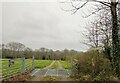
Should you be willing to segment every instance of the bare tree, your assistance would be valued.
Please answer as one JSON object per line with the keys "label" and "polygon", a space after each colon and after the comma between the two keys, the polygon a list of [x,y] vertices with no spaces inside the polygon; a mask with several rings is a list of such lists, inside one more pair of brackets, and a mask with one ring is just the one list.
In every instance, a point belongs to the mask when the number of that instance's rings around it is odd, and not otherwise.
{"label": "bare tree", "polygon": [[87,27],[86,26],[87,33],[83,33],[84,37],[86,38],[84,42],[82,42],[82,43],[87,45],[93,48],[97,48],[100,47],[100,39],[99,35],[100,37],[100,32],[98,22],[96,21],[97,22],[93,22],[89,23]]}
{"label": "bare tree", "polygon": [[10,42],[6,45],[7,47],[7,48],[11,50],[13,55],[15,56],[16,59],[17,57],[17,56],[20,51],[24,51],[25,47],[25,45],[21,43],[15,42]]}
{"label": "bare tree", "polygon": [[[112,64],[114,65],[113,69],[114,68],[118,76],[119,74],[120,76],[120,58],[119,60],[120,56],[120,50],[119,52],[120,46],[120,33],[119,35],[120,31],[119,33],[120,30],[118,24],[118,14],[117,10],[119,7],[120,1],[118,0],[102,0],[104,1],[98,0],[92,0],[93,1],[100,4],[105,6],[109,8],[111,14],[111,18],[112,24],[111,22],[112,28],[112,56],[111,54],[112,60]],[[82,0],[80,0],[78,4],[76,5],[75,3],[75,5],[72,3],[76,1],[71,1],[71,3],[72,7],[74,8],[68,11],[72,11],[74,15],[74,13],[75,13],[80,9],[87,5],[90,1],[90,0],[85,0],[87,1],[84,0],[84,4]],[[104,9],[105,8],[98,8],[97,10],[93,12],[89,15],[87,16],[90,16],[94,14],[96,14],[96,12],[97,12]],[[82,5],[79,4],[82,3]]]}
{"label": "bare tree", "polygon": [[[97,18],[98,19],[89,24],[87,28],[86,28],[88,32],[88,34],[84,33],[83,33],[88,40],[86,43],[86,41],[84,42],[86,45],[90,45],[92,47],[96,47],[94,48],[101,47],[102,47],[104,51],[105,55],[110,61],[111,63],[112,61],[112,57],[110,56],[111,46],[111,41],[112,35],[111,37],[112,33],[111,35],[112,31],[112,28],[110,14],[108,8],[103,7],[106,9],[104,9],[100,12],[96,14]],[[102,4],[101,6],[103,6]]]}
{"label": "bare tree", "polygon": [[32,54],[32,49],[28,47],[26,47],[24,51],[24,54],[26,58],[31,58],[33,55],[32,56],[33,52]]}

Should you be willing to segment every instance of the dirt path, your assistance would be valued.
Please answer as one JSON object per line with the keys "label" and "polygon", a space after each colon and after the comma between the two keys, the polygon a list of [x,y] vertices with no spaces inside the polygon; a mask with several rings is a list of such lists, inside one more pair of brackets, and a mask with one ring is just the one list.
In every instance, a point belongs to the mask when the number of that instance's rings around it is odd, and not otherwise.
{"label": "dirt path", "polygon": [[59,61],[54,61],[50,64],[50,65],[44,68],[45,69],[49,69],[50,68],[57,62],[58,66],[57,70],[58,69],[59,70],[63,70],[64,69]]}
{"label": "dirt path", "polygon": [[[60,62],[58,61],[53,61],[50,65],[42,69],[38,69],[34,71],[36,72],[33,72],[33,76],[32,74],[30,79],[28,80],[30,81],[70,81],[71,79],[69,77],[69,72],[63,68]],[[55,63],[57,63],[57,67],[58,65],[57,69],[49,69],[53,66],[54,66]]]}
{"label": "dirt path", "polygon": [[44,69],[48,69],[53,66],[56,61],[53,61],[50,65],[44,68]]}
{"label": "dirt path", "polygon": [[57,61],[58,65],[58,69],[61,70],[63,70],[64,69],[59,61]]}

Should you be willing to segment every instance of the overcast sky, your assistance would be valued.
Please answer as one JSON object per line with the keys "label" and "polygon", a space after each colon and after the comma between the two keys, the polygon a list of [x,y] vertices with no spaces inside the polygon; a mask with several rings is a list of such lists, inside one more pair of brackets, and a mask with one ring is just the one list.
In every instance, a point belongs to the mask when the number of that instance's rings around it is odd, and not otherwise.
{"label": "overcast sky", "polygon": [[[84,38],[81,34],[81,32],[85,30],[84,27],[85,29],[86,22],[92,18],[83,18],[82,16],[86,13],[87,9],[89,6],[80,10],[76,13],[73,15],[71,15],[71,12],[67,12],[62,10],[61,8],[65,9],[69,9],[71,8],[70,5],[61,4],[58,2],[5,2],[1,4],[0,5],[0,11],[2,8],[2,12],[0,12],[0,19],[2,16],[2,21],[0,20],[2,28],[2,38],[0,37],[3,43],[7,43],[13,41],[22,43],[29,47],[33,49],[37,49],[43,47],[55,50],[62,50],[66,48],[68,49],[72,49],[80,51],[84,51],[88,49],[89,48],[82,44],[79,42],[84,40]],[[84,9],[84,13],[83,11]],[[1,31],[0,33],[1,35]]]}

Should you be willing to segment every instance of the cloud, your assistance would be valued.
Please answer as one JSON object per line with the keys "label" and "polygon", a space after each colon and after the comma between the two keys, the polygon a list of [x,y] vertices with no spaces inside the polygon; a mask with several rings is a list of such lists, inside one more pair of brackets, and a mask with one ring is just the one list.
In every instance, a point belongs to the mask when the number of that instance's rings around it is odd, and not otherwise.
{"label": "cloud", "polygon": [[24,43],[25,45],[34,49],[37,48],[44,47],[56,49],[63,49],[67,48],[70,49],[85,50],[82,48],[80,48],[81,44],[79,43],[79,39],[83,40],[82,39],[82,37],[80,37],[79,33],[75,32],[84,29],[78,26],[79,24],[83,24],[84,26],[84,21],[85,20],[81,21],[82,18],[77,18],[81,15],[71,15],[65,12],[63,14],[63,12],[58,5],[58,3],[4,3],[3,6],[3,42],[6,43],[10,42],[11,41],[15,41]]}

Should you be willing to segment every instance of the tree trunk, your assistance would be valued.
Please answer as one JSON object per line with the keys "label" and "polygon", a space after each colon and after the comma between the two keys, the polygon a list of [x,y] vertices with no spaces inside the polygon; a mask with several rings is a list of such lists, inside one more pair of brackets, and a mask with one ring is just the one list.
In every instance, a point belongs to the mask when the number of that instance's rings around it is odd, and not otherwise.
{"label": "tree trunk", "polygon": [[117,12],[116,7],[117,9],[117,3],[115,2],[111,2],[111,8],[112,22],[112,57],[113,61],[112,59],[113,63],[112,63],[114,66],[115,71],[119,76],[120,74],[120,43],[119,40],[120,42],[118,32],[119,31],[118,22],[117,16]]}

